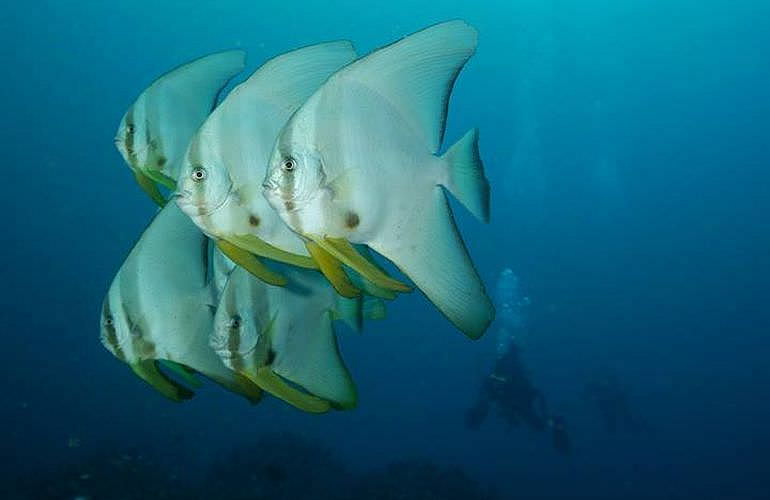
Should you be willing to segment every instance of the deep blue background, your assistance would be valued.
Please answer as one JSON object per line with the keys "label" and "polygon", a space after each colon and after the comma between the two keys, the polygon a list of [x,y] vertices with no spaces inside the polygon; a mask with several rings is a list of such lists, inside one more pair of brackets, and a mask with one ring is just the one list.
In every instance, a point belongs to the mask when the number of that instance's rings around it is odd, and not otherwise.
{"label": "deep blue background", "polygon": [[[32,7],[6,6],[0,20],[2,156],[6,174],[0,184],[0,209],[5,216],[2,261],[3,346],[0,455],[6,475],[67,459],[108,442],[164,452],[189,470],[266,431],[291,430],[326,443],[353,468],[373,468],[402,457],[425,456],[439,463],[456,464],[508,496],[610,498],[761,498],[770,487],[768,292],[770,107],[770,3],[763,1],[614,0],[455,2],[327,2],[167,2],[136,0],[129,2],[33,2]],[[430,24],[459,16],[480,29],[480,49],[456,82],[445,148],[472,126],[480,127],[482,153],[493,189],[493,221],[485,227],[455,203],[457,219],[483,277],[491,287],[502,267],[513,267],[532,297],[532,328],[522,357],[553,408],[567,417],[575,446],[572,458],[555,454],[544,435],[510,431],[493,418],[476,434],[465,430],[461,420],[495,348],[492,335],[474,343],[463,338],[417,293],[391,304],[389,320],[370,325],[363,336],[341,332],[342,349],[360,389],[360,407],[353,412],[307,416],[272,399],[253,408],[210,385],[186,405],[173,405],[151,391],[103,349],[98,340],[98,310],[109,282],[154,211],[111,144],[124,109],[151,80],[173,66],[207,53],[239,46],[248,50],[249,72],[269,57],[295,47],[329,39],[350,38],[362,53]],[[581,394],[584,383],[603,370],[615,372],[627,388],[633,408],[650,429],[641,435],[608,435]]]}

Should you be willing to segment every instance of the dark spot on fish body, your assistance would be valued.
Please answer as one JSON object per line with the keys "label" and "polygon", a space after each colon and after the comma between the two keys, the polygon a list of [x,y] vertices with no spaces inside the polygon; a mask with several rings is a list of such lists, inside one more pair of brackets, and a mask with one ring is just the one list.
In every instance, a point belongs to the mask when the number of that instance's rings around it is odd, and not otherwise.
{"label": "dark spot on fish body", "polygon": [[167,159],[163,156],[161,156],[157,159],[156,163],[157,167],[161,168],[162,169],[165,165],[167,163]]}
{"label": "dark spot on fish body", "polygon": [[289,211],[293,211],[295,207],[295,204],[291,201],[286,201],[284,202],[285,208]]}
{"label": "dark spot on fish body", "polygon": [[259,226],[260,222],[260,218],[255,215],[250,215],[249,218],[249,224],[254,227],[255,227]]}
{"label": "dark spot on fish body", "polygon": [[138,355],[140,359],[155,359],[157,356],[156,347],[155,343],[145,339],[139,338],[134,341],[135,352],[139,354]]}
{"label": "dark spot on fish body", "polygon": [[276,356],[276,352],[272,349],[269,349],[266,363],[268,365],[272,365],[272,364],[274,361]]}
{"label": "dark spot on fish body", "polygon": [[348,212],[346,215],[345,219],[345,223],[346,225],[349,229],[353,229],[357,227],[360,223],[360,219],[358,215],[354,212]]}

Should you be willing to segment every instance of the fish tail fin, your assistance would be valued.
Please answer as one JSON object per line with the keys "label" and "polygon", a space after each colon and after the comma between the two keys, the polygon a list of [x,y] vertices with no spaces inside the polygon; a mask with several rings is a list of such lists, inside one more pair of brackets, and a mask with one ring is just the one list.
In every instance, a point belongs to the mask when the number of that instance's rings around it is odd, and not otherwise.
{"label": "fish tail fin", "polygon": [[489,222],[490,186],[484,172],[484,168],[479,154],[478,143],[478,129],[473,129],[468,132],[447,151],[442,157],[446,162],[449,170],[448,181],[445,186],[475,217],[484,222]]}
{"label": "fish tail fin", "polygon": [[363,321],[361,298],[346,298],[336,294],[335,297],[335,304],[332,313],[332,320],[340,320],[344,322],[352,329],[357,332],[361,332]]}
{"label": "fish tail fin", "polygon": [[457,229],[443,189],[436,185],[434,192],[424,198],[424,205],[417,209],[422,214],[409,223],[382,234],[377,240],[370,242],[372,248],[390,260],[413,281],[448,319],[470,339],[479,339],[494,318],[494,309],[481,280],[475,269]]}

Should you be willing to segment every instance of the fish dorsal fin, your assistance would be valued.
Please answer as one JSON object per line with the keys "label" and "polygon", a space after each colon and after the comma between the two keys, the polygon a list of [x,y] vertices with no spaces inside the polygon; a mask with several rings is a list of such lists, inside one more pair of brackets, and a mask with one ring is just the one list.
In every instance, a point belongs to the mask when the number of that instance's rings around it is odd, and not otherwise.
{"label": "fish dorsal fin", "polygon": [[[183,65],[167,73],[156,80],[137,101],[145,110],[146,123],[136,125],[148,128],[148,136],[158,149],[164,158],[163,169],[167,187],[172,189],[177,179],[182,158],[192,137],[212,111],[222,90],[231,78],[244,69],[245,53],[239,49],[205,56]],[[148,172],[156,167],[148,166]]]}
{"label": "fish dorsal fin", "polygon": [[431,26],[376,51],[351,64],[336,75],[333,79],[358,81],[375,90],[390,102],[411,125],[416,133],[423,134],[430,151],[435,153],[440,147],[443,137],[449,98],[455,79],[466,62],[474,53],[477,45],[477,31],[462,20],[455,20]]}
{"label": "fish dorsal fin", "polygon": [[339,353],[336,336],[332,324],[332,315],[328,311],[315,318],[307,317],[297,323],[291,334],[282,336],[276,332],[273,336],[273,349],[276,355],[272,368],[274,372],[289,381],[299,385],[312,394],[332,402],[339,408],[347,409],[357,406],[357,392],[353,381]]}
{"label": "fish dorsal fin", "polygon": [[158,92],[165,99],[173,100],[176,109],[192,111],[202,119],[206,117],[214,107],[218,96],[222,89],[231,78],[243,70],[245,63],[245,52],[241,50],[230,50],[205,56],[180,66],[159,77],[148,90],[148,92]]}
{"label": "fish dorsal fin", "polygon": [[[293,112],[331,75],[345,65],[354,60],[357,56],[352,43],[348,41],[333,41],[300,48],[278,56],[266,62],[247,80],[233,90],[226,100],[228,108],[239,103],[242,96],[269,102],[285,113],[282,122]],[[253,114],[259,110],[236,108],[238,111]]]}

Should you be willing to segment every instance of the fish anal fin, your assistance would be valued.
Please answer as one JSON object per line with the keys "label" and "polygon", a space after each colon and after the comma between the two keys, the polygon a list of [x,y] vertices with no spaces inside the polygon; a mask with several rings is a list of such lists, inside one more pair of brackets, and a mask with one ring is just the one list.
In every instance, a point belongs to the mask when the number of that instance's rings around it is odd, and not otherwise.
{"label": "fish anal fin", "polygon": [[345,409],[356,407],[357,401],[357,393],[355,385],[339,351],[337,340],[332,321],[333,312],[329,311],[318,317],[304,317],[299,319],[291,335],[273,339],[273,349],[277,352],[271,367],[274,373],[314,395]]}
{"label": "fish anal fin", "polygon": [[418,208],[424,215],[412,219],[411,223],[398,226],[398,233],[386,232],[368,244],[376,251],[393,262],[403,273],[407,275],[450,321],[468,337],[474,339],[480,338],[494,317],[494,309],[456,227],[452,214],[442,187],[436,186],[433,193],[424,199],[425,205]]}

